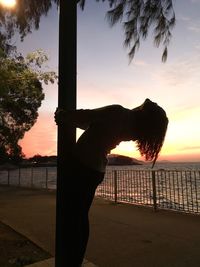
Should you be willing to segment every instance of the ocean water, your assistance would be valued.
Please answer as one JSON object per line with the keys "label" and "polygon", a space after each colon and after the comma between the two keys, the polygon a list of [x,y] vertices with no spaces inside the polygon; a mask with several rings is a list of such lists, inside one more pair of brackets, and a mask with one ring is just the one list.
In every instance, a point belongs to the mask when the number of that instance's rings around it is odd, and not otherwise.
{"label": "ocean water", "polygon": [[[154,174],[154,189],[153,186],[153,181],[151,164],[122,166],[107,166],[107,169],[104,181],[99,186],[96,191],[96,195],[102,197],[115,201],[151,206],[155,205],[155,193],[156,195],[156,203],[157,207],[182,211],[187,212],[191,212],[200,214],[200,162],[183,162],[179,163],[171,162],[157,162],[153,168]],[[57,172],[56,167],[35,167],[33,168],[24,168],[7,171],[8,170],[0,170],[0,184],[6,184],[18,186],[41,188],[56,189],[56,180]]]}
{"label": "ocean water", "polygon": [[[158,160],[154,166],[153,170],[200,170],[200,162],[159,162]],[[148,163],[144,163],[143,165],[138,165],[120,166],[108,166],[107,168],[121,169],[125,169],[142,170],[140,169],[147,170],[152,170],[152,164]]]}

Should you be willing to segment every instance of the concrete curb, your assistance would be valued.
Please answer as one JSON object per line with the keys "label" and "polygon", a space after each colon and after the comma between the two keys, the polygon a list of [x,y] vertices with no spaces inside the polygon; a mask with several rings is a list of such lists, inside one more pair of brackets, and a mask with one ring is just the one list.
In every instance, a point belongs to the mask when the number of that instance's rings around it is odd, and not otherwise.
{"label": "concrete curb", "polygon": [[[39,262],[29,265],[25,266],[28,267],[54,267],[55,265],[55,259],[53,258],[52,258]],[[84,260],[83,265],[83,267],[97,267],[97,266],[90,262],[86,260]]]}
{"label": "concrete curb", "polygon": [[55,262],[54,258],[52,258],[42,261],[29,265],[25,266],[26,267],[54,267],[55,263]]}

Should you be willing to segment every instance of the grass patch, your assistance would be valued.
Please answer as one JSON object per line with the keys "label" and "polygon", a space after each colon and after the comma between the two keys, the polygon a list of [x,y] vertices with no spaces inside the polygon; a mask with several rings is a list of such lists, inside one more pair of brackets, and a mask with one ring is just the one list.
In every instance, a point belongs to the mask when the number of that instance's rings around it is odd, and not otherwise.
{"label": "grass patch", "polygon": [[50,258],[51,256],[50,254],[42,249],[22,235],[13,230],[12,228],[8,226],[1,222],[0,223],[0,266],[5,267],[21,267],[40,261]]}

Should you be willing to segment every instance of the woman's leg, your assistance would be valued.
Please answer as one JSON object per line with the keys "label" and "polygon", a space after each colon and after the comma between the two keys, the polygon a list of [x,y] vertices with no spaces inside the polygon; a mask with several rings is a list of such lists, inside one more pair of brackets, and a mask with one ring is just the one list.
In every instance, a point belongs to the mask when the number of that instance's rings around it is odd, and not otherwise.
{"label": "woman's leg", "polygon": [[104,175],[105,174],[101,173],[91,170],[87,170],[85,174],[88,176],[85,176],[81,187],[82,187],[81,193],[80,210],[80,262],[84,261],[83,260],[87,245],[89,236],[89,222],[88,213],[95,195],[95,192],[97,187],[103,179]]}

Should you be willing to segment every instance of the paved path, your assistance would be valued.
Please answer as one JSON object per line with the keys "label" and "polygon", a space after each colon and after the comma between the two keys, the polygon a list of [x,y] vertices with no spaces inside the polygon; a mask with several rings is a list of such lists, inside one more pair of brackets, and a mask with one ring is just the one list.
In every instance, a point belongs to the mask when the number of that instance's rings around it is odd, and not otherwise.
{"label": "paved path", "polygon": [[[92,207],[90,214],[91,227],[90,238],[86,254],[87,259],[100,267],[200,267],[200,216],[185,215],[172,212],[160,211],[155,213],[150,209],[130,205],[114,204],[100,199],[96,199]],[[17,231],[25,235],[44,249],[54,255],[55,229],[55,192],[50,192],[38,190],[31,190],[2,187],[0,187],[0,220],[9,225]]]}
{"label": "paved path", "polygon": [[100,267],[200,267],[200,216],[189,215],[166,211],[159,211],[155,213],[152,209],[123,204],[116,205],[102,200],[97,200],[91,211],[91,231],[90,240],[87,251],[86,257]]}

